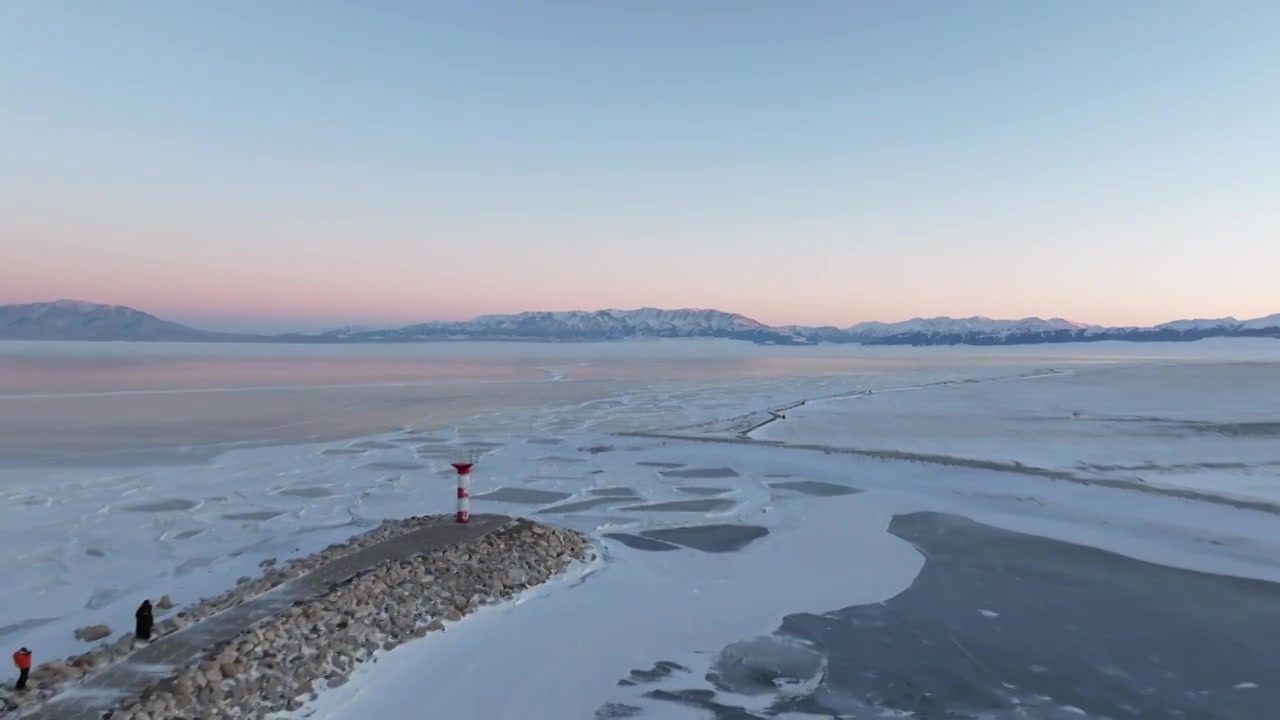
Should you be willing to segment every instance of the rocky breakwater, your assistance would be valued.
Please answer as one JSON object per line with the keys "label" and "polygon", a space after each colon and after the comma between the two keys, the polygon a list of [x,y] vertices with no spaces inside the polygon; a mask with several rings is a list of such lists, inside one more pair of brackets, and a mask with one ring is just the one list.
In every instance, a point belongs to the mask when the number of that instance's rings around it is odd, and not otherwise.
{"label": "rocky breakwater", "polygon": [[111,720],[171,720],[175,718],[262,718],[273,712],[298,710],[322,690],[344,685],[357,666],[374,660],[376,654],[437,631],[484,606],[508,599],[525,589],[541,584],[592,552],[586,539],[574,531],[515,519],[479,539],[381,565],[313,600],[297,603],[279,616],[249,629],[233,641],[210,649],[201,661],[158,682],[111,714]]}
{"label": "rocky breakwater", "polygon": [[[379,526],[341,543],[331,544],[319,553],[281,563],[272,557],[259,564],[264,573],[260,578],[240,577],[233,588],[217,596],[193,602],[168,619],[162,615],[175,607],[169,595],[162,596],[155,604],[159,617],[153,629],[153,638],[163,637],[260,595],[332,561],[424,527],[452,522],[452,516],[425,516],[384,520]],[[106,625],[93,625],[75,629],[75,639],[98,643],[95,647],[66,659],[43,662],[33,668],[27,691],[0,698],[0,716],[41,704],[86,678],[131,655],[145,644],[136,640],[131,631],[112,639],[113,631]]]}

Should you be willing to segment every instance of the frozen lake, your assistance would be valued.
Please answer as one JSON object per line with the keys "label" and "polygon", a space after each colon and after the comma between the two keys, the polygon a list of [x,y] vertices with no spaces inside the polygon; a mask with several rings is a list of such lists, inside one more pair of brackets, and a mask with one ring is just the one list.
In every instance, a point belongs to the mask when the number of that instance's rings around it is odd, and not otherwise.
{"label": "frozen lake", "polygon": [[0,461],[9,464],[133,466],[159,462],[203,460],[232,447],[342,439],[385,432],[405,426],[438,427],[519,410],[558,408],[568,428],[606,421],[612,427],[647,428],[736,408],[739,396],[820,387],[860,374],[964,371],[976,363],[994,367],[1035,361],[1035,354],[856,352],[837,349],[762,348],[734,342],[685,340],[567,345],[484,343],[363,346],[153,344],[102,343],[0,343]]}
{"label": "frozen lake", "polygon": [[[519,604],[487,611],[438,637],[398,649],[353,685],[326,693],[303,713],[315,718],[413,717],[419,699],[404,689],[431,678],[435,711],[492,718],[557,717],[826,718],[912,713],[917,717],[1003,718],[1030,707],[1041,717],[1180,717],[1251,718],[1280,702],[1280,665],[1253,643],[1280,635],[1274,586],[1280,573],[1280,342],[1243,340],[1164,345],[1104,344],[1008,348],[769,348],[730,342],[685,340],[571,345],[484,343],[383,346],[328,346],[0,343],[0,541],[4,542],[1,639],[51,657],[82,649],[71,629],[100,621],[124,631],[139,598],[170,593],[179,606],[222,591],[266,559],[310,553],[386,518],[453,509],[449,457],[464,447],[482,454],[473,487],[476,512],[507,512],[572,526],[597,538],[606,559],[580,586],[550,588]],[[948,647],[929,663],[917,652],[874,658],[868,647]],[[1109,618],[1092,636],[1070,629],[1101,613]],[[1238,501],[1235,505],[1180,497],[1170,487]],[[1053,587],[1079,587],[1076,605],[1062,605]],[[1197,645],[1160,641],[1175,630],[1205,639]],[[1184,605],[1134,615],[1134,603],[1159,608],[1176,595]],[[1194,603],[1213,603],[1219,613],[1190,613]]]}

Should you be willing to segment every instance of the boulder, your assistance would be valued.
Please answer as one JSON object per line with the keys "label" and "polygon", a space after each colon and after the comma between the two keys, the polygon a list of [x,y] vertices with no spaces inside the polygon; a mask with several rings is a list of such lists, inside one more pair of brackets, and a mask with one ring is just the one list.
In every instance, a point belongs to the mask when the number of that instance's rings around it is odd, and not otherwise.
{"label": "boulder", "polygon": [[104,624],[100,624],[81,627],[74,631],[74,635],[75,639],[87,642],[95,642],[103,639],[111,635],[111,631],[110,627]]}

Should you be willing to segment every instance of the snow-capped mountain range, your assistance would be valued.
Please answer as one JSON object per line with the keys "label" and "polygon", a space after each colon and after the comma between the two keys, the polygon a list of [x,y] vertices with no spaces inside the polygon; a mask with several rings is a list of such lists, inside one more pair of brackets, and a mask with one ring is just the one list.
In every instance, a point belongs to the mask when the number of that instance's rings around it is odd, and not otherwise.
{"label": "snow-capped mountain range", "polygon": [[405,341],[443,339],[504,339],[560,341],[613,340],[637,337],[677,338],[682,337],[715,337],[748,340],[760,343],[796,344],[797,339],[783,329],[771,327],[742,315],[703,309],[664,310],[651,308],[627,311],[621,310],[546,312],[530,312],[508,315],[486,315],[462,322],[429,322],[395,329],[360,332],[340,330],[323,333],[319,337],[348,341]]}
{"label": "snow-capped mountain range", "polygon": [[1076,323],[1061,318],[1006,320],[983,318],[919,318],[895,323],[865,322],[848,327],[770,326],[739,314],[707,309],[658,309],[540,312],[482,316],[462,322],[436,321],[389,329],[348,327],[321,333],[297,333],[272,336],[205,332],[129,308],[68,300],[0,307],[0,339],[324,343],[368,343],[489,340],[576,342],[643,338],[727,338],[774,345],[808,345],[822,343],[883,345],[1012,345],[1100,341],[1104,340],[1181,342],[1214,337],[1280,337],[1280,314],[1244,321],[1233,318],[1180,320],[1151,327],[1106,327]]}
{"label": "snow-capped mountain range", "polygon": [[54,340],[107,341],[111,340],[212,342],[244,340],[255,336],[210,332],[196,329],[123,306],[105,305],[75,300],[60,300],[52,302],[12,305],[0,305],[0,339],[19,340]]}

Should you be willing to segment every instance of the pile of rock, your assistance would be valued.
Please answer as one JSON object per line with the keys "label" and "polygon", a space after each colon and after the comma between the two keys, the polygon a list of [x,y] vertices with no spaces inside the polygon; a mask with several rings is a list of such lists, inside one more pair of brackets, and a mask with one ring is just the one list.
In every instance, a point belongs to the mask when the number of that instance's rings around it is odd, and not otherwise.
{"label": "pile of rock", "polygon": [[[246,576],[238,578],[235,587],[219,596],[204,600],[179,615],[198,620],[237,605],[332,561],[392,538],[424,527],[444,523],[448,518],[444,516],[425,516],[400,519],[385,520],[375,529],[357,536],[343,543],[332,544],[320,552],[307,557],[294,559],[278,566],[274,558],[267,559],[258,565],[266,572],[256,580]],[[161,622],[156,629],[164,634]]]}
{"label": "pile of rock", "polygon": [[[173,633],[195,622],[237,605],[331,561],[402,534],[428,526],[452,521],[448,516],[427,516],[383,521],[378,527],[342,543],[336,543],[309,557],[295,559],[277,566],[275,558],[264,560],[259,566],[266,572],[258,580],[241,576],[234,588],[218,596],[200,601],[178,613],[174,617],[157,622],[153,629],[153,638]],[[19,709],[21,705],[37,704],[47,700],[63,690],[65,686],[130,655],[141,646],[132,633],[127,633],[111,642],[103,643],[83,653],[61,660],[42,663],[33,668],[26,693],[0,699],[0,715]],[[112,636],[108,625],[90,625],[75,630],[75,638],[87,642],[96,642]],[[155,602],[155,610],[171,610],[175,606],[167,594]]]}
{"label": "pile of rock", "polygon": [[590,553],[586,538],[569,530],[517,519],[476,541],[428,552],[400,562],[383,564],[315,600],[297,604],[282,615],[250,629],[234,641],[209,650],[201,662],[149,687],[141,697],[111,714],[112,720],[165,720],[188,717],[211,718],[263,717],[267,713],[299,709],[322,689],[344,685],[355,667],[372,659],[375,653],[445,628],[445,624],[543,582]]}

